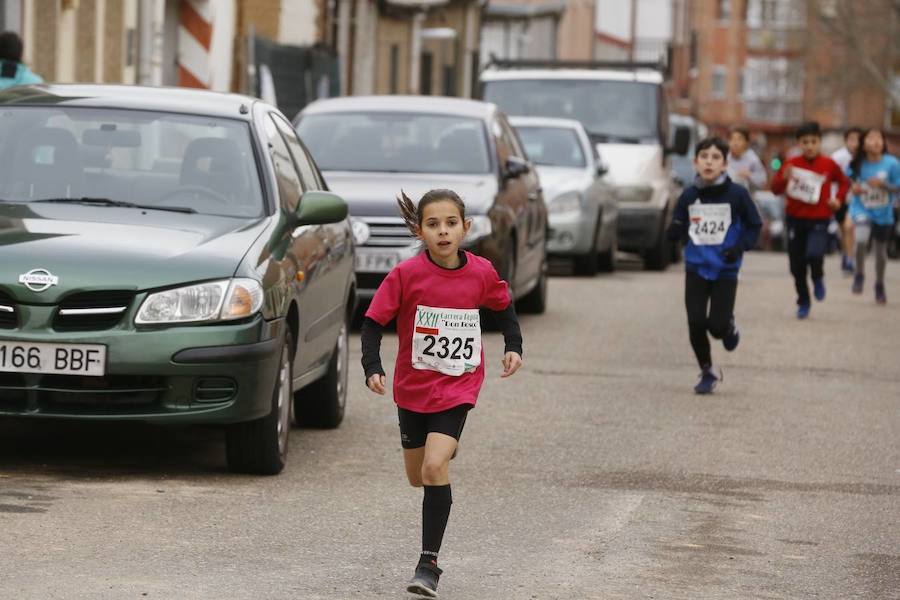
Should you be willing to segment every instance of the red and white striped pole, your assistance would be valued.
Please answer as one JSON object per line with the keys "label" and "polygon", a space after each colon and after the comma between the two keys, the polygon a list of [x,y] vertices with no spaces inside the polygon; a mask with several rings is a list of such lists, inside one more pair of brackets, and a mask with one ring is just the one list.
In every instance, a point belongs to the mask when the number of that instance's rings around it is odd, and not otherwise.
{"label": "red and white striped pole", "polygon": [[178,53],[178,85],[183,87],[200,88],[207,89],[211,87],[210,54],[212,44],[213,30],[210,0],[181,0],[179,8]]}

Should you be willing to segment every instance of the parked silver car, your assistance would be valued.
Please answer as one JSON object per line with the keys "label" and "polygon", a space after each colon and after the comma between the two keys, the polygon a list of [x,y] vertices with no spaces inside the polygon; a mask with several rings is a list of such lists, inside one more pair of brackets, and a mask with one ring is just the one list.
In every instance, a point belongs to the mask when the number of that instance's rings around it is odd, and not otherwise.
{"label": "parked silver car", "polygon": [[617,204],[613,189],[604,179],[607,169],[581,123],[575,120],[537,117],[511,117],[510,122],[517,130],[530,160],[535,164],[548,208],[549,233],[547,244],[548,254],[573,259],[576,273],[593,276],[598,270],[614,271],[617,246]]}

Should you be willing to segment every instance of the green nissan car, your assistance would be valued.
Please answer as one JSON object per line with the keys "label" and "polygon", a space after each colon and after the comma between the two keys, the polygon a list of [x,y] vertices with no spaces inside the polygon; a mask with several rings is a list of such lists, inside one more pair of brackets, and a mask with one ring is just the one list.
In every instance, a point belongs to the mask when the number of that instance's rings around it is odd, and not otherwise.
{"label": "green nissan car", "polygon": [[0,416],[223,425],[228,466],[239,473],[276,474],[284,468],[292,423],[333,429],[343,420],[347,391],[347,330],[356,299],[352,234],[344,200],[328,191],[320,172],[287,119],[278,110],[254,98],[193,90],[120,86],[50,85],[11,88],[0,96]]}

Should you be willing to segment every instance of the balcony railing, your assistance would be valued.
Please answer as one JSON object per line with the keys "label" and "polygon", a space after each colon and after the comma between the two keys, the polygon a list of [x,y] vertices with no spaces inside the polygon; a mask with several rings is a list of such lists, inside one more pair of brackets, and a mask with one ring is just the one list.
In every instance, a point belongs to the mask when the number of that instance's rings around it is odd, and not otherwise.
{"label": "balcony railing", "polygon": [[803,115],[803,106],[802,101],[764,100],[744,100],[744,120],[760,123],[765,123],[779,125],[787,125],[799,123]]}
{"label": "balcony railing", "polygon": [[807,31],[797,29],[785,29],[768,27],[759,29],[747,29],[747,50],[753,52],[799,52],[804,49],[807,39]]}

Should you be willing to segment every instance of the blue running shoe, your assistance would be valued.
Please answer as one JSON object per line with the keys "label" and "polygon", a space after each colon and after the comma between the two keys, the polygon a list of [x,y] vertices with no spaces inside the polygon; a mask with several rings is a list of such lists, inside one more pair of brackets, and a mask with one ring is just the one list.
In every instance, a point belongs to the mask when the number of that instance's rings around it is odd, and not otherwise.
{"label": "blue running shoe", "polygon": [[725,350],[731,352],[738,346],[740,339],[740,332],[736,324],[734,316],[732,316],[729,331],[722,340]]}
{"label": "blue running shoe", "polygon": [[813,281],[814,287],[814,296],[817,301],[824,301],[826,294],[826,289],[824,283],[824,278],[820,278]]}
{"label": "blue running shoe", "polygon": [[721,371],[720,376],[716,376],[711,368],[703,370],[700,375],[700,380],[694,388],[695,393],[698,394],[703,395],[712,393],[721,378]]}
{"label": "blue running shoe", "polygon": [[855,271],[855,264],[852,258],[846,255],[842,255],[841,264],[841,269],[845,275],[852,275]]}
{"label": "blue running shoe", "polygon": [[810,308],[810,304],[800,304],[797,308],[797,318],[801,320],[805,319],[809,316]]}
{"label": "blue running shoe", "polygon": [[852,294],[862,294],[863,290],[864,282],[864,276],[860,274],[855,274],[852,286]]}

